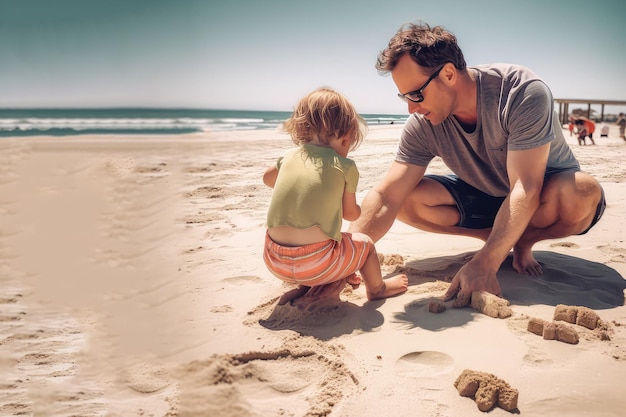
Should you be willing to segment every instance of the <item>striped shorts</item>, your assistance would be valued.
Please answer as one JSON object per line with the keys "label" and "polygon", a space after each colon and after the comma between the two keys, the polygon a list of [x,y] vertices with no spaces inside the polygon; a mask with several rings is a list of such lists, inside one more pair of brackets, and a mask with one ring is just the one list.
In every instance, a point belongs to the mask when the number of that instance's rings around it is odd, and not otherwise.
{"label": "striped shorts", "polygon": [[266,265],[270,272],[283,281],[308,286],[316,286],[330,283],[349,276],[361,269],[374,244],[370,239],[354,241],[351,233],[342,233],[342,241],[330,240],[297,247],[283,246],[272,241],[268,234],[266,234],[263,258]]}

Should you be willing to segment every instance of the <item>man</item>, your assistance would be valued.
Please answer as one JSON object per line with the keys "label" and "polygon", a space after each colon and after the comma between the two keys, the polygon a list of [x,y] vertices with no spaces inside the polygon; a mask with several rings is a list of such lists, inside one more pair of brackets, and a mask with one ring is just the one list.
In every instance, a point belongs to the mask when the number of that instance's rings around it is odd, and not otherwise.
{"label": "man", "polygon": [[[566,142],[553,107],[553,100],[549,87],[527,68],[513,65],[486,65],[468,68],[454,35],[443,28],[420,23],[403,26],[379,55],[377,65],[379,72],[390,73],[402,99],[407,102],[410,116],[403,130],[395,159],[384,179],[367,194],[362,203],[362,213],[359,219],[351,224],[351,230],[364,232],[377,241],[388,231],[396,218],[417,228],[432,232],[476,237],[486,242],[473,258],[458,271],[444,297],[459,308],[470,302],[472,292],[482,290],[502,296],[496,273],[512,248],[514,252],[513,266],[518,273],[537,276],[543,270],[533,256],[532,247],[537,241],[586,233],[599,219],[605,207],[604,195],[600,184],[589,175],[580,171],[580,166]],[[446,176],[424,175],[430,160],[439,155],[455,175]]]}

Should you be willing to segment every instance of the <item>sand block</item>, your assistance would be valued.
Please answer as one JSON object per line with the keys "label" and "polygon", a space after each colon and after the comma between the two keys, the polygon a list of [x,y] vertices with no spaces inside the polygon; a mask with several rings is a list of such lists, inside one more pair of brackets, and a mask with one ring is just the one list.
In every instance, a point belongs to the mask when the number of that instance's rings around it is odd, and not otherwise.
{"label": "sand block", "polygon": [[572,327],[562,323],[558,323],[556,331],[556,339],[559,341],[571,344],[577,344],[579,341],[579,337],[577,331]]}
{"label": "sand block", "polygon": [[498,395],[498,406],[503,409],[510,412],[514,411],[517,407],[519,393],[517,389],[512,389],[509,385],[505,383],[506,387],[500,389]]}
{"label": "sand block", "polygon": [[600,319],[596,312],[586,307],[578,307],[578,313],[576,319],[576,324],[587,328],[592,330],[597,328],[600,321]]}
{"label": "sand block", "polygon": [[544,340],[556,340],[556,323],[554,322],[548,322],[544,324],[542,336]]}
{"label": "sand block", "polygon": [[547,323],[546,321],[538,318],[531,317],[528,322],[527,329],[528,331],[540,336],[543,336],[544,330],[544,328]]}
{"label": "sand block", "polygon": [[506,318],[512,316],[512,310],[509,306],[509,301],[484,291],[476,291],[472,293],[471,302],[471,306],[476,310],[491,317],[498,318]]}
{"label": "sand block", "polygon": [[564,321],[570,323],[575,324],[577,319],[578,307],[558,304],[555,309],[554,315],[553,319],[559,321]]}
{"label": "sand block", "polygon": [[438,301],[433,301],[428,304],[428,311],[432,313],[438,314],[443,312],[447,309],[445,303]]}
{"label": "sand block", "polygon": [[465,369],[457,378],[454,384],[461,396],[470,397],[474,397],[479,410],[484,412],[490,410],[496,405],[505,410],[510,412],[516,409],[519,395],[518,390],[512,388],[509,384],[492,374]]}
{"label": "sand block", "polygon": [[498,387],[493,384],[484,383],[480,385],[475,395],[475,401],[479,410],[485,412],[490,410],[496,405],[498,397]]}
{"label": "sand block", "polygon": [[544,326],[543,335],[542,335],[545,340],[556,340],[567,343],[572,344],[577,344],[579,341],[579,337],[577,332],[573,327],[563,323],[553,321],[545,324]]}
{"label": "sand block", "polygon": [[480,377],[477,375],[478,373],[468,370],[464,370],[460,376],[459,376],[454,384],[458,391],[460,396],[467,397],[474,397],[480,385]]}
{"label": "sand block", "polygon": [[591,308],[580,306],[569,306],[560,304],[555,307],[554,320],[563,321],[585,327],[592,330],[598,327],[600,320],[599,316]]}

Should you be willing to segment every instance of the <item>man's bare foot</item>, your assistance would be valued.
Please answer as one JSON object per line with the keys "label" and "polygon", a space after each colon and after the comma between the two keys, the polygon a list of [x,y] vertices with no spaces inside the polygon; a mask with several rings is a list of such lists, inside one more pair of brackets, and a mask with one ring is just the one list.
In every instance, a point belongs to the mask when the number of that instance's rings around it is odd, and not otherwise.
{"label": "man's bare foot", "polygon": [[519,273],[525,275],[535,276],[539,276],[543,274],[542,266],[537,262],[532,253],[531,249],[522,250],[514,247],[513,261],[512,265],[515,270]]}
{"label": "man's bare foot", "polygon": [[311,287],[301,285],[287,292],[280,297],[278,301],[278,305],[284,305],[302,296],[308,292]]}
{"label": "man's bare foot", "polygon": [[366,290],[368,300],[375,300],[389,297],[406,292],[408,288],[408,278],[405,274],[402,274],[389,278],[383,280],[383,285],[379,291],[375,293]]}

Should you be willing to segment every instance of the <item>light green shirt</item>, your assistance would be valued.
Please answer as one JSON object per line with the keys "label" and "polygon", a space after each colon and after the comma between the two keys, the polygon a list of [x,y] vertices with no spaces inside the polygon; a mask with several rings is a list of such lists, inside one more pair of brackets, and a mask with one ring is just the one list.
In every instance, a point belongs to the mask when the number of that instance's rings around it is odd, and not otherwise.
{"label": "light green shirt", "polygon": [[297,148],[289,151],[277,160],[278,174],[271,199],[267,217],[267,227],[286,226],[302,229],[319,226],[324,233],[337,241],[341,241],[342,213],[342,205],[344,190],[355,194],[359,178],[359,173],[355,163],[350,159],[342,157],[331,148],[309,144],[305,144]]}

